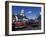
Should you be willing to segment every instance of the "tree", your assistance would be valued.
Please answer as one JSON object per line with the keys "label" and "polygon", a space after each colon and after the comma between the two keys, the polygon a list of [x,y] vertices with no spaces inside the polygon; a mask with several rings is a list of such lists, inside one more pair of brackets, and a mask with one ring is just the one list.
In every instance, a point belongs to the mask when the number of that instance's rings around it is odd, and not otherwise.
{"label": "tree", "polygon": [[40,20],[41,20],[41,15],[39,15],[37,19]]}

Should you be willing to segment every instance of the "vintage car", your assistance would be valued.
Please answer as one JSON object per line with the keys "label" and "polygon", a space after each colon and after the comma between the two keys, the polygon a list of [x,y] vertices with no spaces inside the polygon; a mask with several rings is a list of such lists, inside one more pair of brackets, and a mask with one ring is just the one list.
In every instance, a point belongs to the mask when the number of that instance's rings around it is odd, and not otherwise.
{"label": "vintage car", "polygon": [[24,22],[15,22],[15,28],[21,28],[26,27],[26,23]]}

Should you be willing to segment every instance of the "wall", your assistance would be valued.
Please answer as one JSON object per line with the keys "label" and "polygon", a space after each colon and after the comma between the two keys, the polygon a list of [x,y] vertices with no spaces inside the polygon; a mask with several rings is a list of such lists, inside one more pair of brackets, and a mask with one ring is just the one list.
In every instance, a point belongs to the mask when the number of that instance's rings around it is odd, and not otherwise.
{"label": "wall", "polygon": [[[6,0],[0,0],[0,37],[15,37],[15,36],[5,36],[5,2]],[[23,36],[16,36],[16,37],[46,37],[46,34],[37,34],[37,35],[23,35]],[[27,2],[42,2],[43,3],[45,2],[45,0],[17,0],[17,1],[24,1],[24,2],[27,1]],[[15,2],[16,0],[14,0]],[[10,1],[13,1],[13,0]],[[46,17],[45,18],[46,19]],[[46,20],[45,21],[46,22]],[[8,1],[8,0],[7,0]],[[46,11],[46,10],[45,11]],[[45,13],[46,14],[46,13]],[[46,15],[45,16],[46,16]],[[45,23],[46,24],[46,23]]]}

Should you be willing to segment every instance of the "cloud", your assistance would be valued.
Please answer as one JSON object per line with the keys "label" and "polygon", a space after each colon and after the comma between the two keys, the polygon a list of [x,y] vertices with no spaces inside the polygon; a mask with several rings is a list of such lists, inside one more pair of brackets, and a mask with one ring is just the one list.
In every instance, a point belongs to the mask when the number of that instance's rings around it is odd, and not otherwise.
{"label": "cloud", "polygon": [[29,11],[27,12],[31,14],[32,12],[33,11]]}
{"label": "cloud", "polygon": [[40,14],[41,16],[41,11]]}

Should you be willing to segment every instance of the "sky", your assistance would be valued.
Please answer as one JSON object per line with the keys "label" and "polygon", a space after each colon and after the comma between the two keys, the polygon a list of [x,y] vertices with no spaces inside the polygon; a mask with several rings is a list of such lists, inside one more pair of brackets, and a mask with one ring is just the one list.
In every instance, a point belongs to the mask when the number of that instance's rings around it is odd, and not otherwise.
{"label": "sky", "polygon": [[41,7],[35,7],[29,6],[31,7],[25,6],[12,6],[12,14],[16,14],[14,15],[20,14],[18,13],[22,11],[20,10],[24,10],[24,15],[29,19],[35,19],[39,16],[41,11]]}

